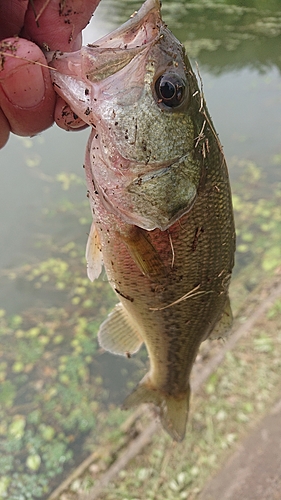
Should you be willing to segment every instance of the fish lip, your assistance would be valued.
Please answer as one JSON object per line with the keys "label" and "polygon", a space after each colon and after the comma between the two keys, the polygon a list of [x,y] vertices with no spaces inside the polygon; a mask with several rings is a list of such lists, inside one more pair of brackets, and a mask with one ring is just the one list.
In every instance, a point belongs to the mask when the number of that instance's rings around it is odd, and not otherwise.
{"label": "fish lip", "polygon": [[139,10],[132,15],[130,19],[108,34],[75,52],[50,51],[45,53],[45,57],[50,65],[57,70],[61,69],[64,74],[71,74],[76,73],[77,76],[81,77],[81,55],[84,51],[101,48],[110,50],[117,49],[122,49],[128,51],[135,49],[140,49],[145,47],[159,37],[159,31],[163,24],[160,11],[161,5],[159,0],[146,0]]}
{"label": "fish lip", "polygon": [[107,45],[111,49],[117,47],[127,49],[131,47],[136,47],[136,43],[141,45],[145,45],[154,39],[155,39],[155,26],[159,27],[163,25],[163,23],[160,12],[161,5],[159,0],[146,0],[139,10],[132,15],[129,20],[113,31],[96,41],[93,45],[97,47],[103,46],[105,49]]}

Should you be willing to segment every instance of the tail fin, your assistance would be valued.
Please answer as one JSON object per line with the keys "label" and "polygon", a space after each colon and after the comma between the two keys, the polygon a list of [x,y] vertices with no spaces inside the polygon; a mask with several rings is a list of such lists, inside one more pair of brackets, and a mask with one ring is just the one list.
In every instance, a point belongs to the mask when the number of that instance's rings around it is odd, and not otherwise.
{"label": "tail fin", "polygon": [[131,394],[126,398],[123,404],[123,408],[126,409],[144,403],[154,403],[160,410],[160,417],[162,426],[170,435],[174,439],[179,442],[183,440],[185,436],[187,419],[189,409],[190,389],[189,385],[187,391],[175,397],[160,391],[151,384],[148,373],[141,381]]}

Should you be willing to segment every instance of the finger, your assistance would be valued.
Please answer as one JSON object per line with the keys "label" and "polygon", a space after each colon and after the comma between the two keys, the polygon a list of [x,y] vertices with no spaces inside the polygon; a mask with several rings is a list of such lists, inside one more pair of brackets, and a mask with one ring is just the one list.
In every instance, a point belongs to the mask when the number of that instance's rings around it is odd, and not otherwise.
{"label": "finger", "polygon": [[53,89],[48,68],[41,65],[47,65],[44,55],[36,45],[26,40],[11,38],[3,41],[5,44],[4,56],[2,56],[2,65],[0,68],[0,105],[9,123],[11,131],[19,135],[33,135],[49,127],[53,122],[53,115],[56,97]]}
{"label": "finger", "polygon": [[18,36],[20,32],[24,23],[24,19],[28,4],[30,0],[4,0],[0,2],[0,40],[9,37]]}
{"label": "finger", "polygon": [[34,4],[36,16],[30,2],[25,17],[25,25],[21,35],[36,42],[41,47],[46,47],[46,45],[52,50],[71,51],[78,50],[81,46],[81,32],[85,27],[89,21],[100,0],[66,0],[59,2],[56,0],[34,0]]}
{"label": "finger", "polygon": [[2,111],[0,109],[0,150],[7,142],[9,137],[10,131],[10,127],[9,123],[6,118]]}
{"label": "finger", "polygon": [[57,99],[54,116],[54,120],[59,127],[63,129],[68,131],[72,131],[81,130],[87,127],[88,125],[74,113],[66,102],[62,98],[58,96]]}

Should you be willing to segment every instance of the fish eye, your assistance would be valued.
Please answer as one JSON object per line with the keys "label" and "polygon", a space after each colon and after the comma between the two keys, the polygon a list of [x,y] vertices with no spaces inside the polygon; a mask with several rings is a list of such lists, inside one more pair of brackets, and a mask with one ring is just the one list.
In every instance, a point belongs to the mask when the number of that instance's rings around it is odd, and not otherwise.
{"label": "fish eye", "polygon": [[156,93],[160,103],[164,103],[167,107],[177,107],[182,103],[185,96],[185,83],[180,76],[173,74],[169,73],[161,76],[156,80],[155,87]]}

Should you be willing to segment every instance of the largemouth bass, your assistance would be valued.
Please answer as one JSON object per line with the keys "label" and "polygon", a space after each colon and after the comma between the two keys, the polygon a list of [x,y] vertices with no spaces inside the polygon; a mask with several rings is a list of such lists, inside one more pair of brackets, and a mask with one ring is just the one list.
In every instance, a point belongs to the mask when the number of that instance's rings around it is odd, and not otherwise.
{"label": "largemouth bass", "polygon": [[104,264],[109,281],[120,301],[101,326],[98,335],[101,346],[115,354],[131,356],[145,342],[150,362],[150,370],[124,402],[125,409],[146,402],[158,406],[162,425],[175,440],[184,439],[189,408],[191,370],[201,342],[211,336],[220,337],[228,330],[232,320],[228,294],[228,289],[234,261],[235,235],[229,180],[223,151],[205,104],[204,98],[184,49],[162,21],[159,0],[148,0],[129,21],[107,36],[73,54],[56,53],[53,57],[53,80],[56,90],[69,104],[74,112],[92,127],[86,153],[85,166],[89,198],[93,214],[93,222],[87,247],[88,275],[93,280],[99,275]]}

